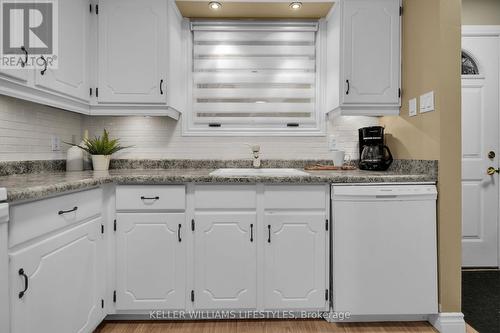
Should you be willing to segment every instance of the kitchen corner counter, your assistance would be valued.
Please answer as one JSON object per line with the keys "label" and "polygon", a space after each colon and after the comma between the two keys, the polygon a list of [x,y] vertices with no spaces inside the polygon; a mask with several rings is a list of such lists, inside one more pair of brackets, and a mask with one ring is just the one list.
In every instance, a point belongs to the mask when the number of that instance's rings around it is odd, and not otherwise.
{"label": "kitchen corner counter", "polygon": [[7,188],[7,202],[14,203],[20,201],[36,200],[66,192],[86,189],[108,183],[127,184],[146,184],[215,183],[239,184],[244,183],[285,183],[292,184],[347,183],[432,182],[437,182],[437,175],[434,171],[424,172],[412,172],[401,170],[382,172],[374,172],[358,170],[346,171],[307,171],[308,176],[289,176],[281,177],[271,176],[231,177],[209,176],[214,169],[198,169],[115,169],[105,172],[84,171],[80,172],[50,172],[19,174],[0,177],[0,187]]}

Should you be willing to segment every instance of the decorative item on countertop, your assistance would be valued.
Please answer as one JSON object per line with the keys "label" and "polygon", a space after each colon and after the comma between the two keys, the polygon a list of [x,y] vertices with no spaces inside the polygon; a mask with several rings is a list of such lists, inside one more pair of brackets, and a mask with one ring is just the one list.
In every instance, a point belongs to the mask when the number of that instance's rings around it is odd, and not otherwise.
{"label": "decorative item on countertop", "polygon": [[70,172],[73,171],[83,171],[83,165],[84,151],[80,148],[77,146],[73,146],[68,149],[67,153],[66,166],[66,171]]}
{"label": "decorative item on countertop", "polygon": [[92,139],[87,139],[89,138],[83,140],[83,145],[69,144],[78,147],[89,153],[92,157],[92,163],[94,171],[105,171],[109,169],[109,165],[110,159],[112,154],[124,149],[132,147],[130,146],[124,147],[119,145],[119,139],[109,139],[109,134],[104,128],[103,137],[97,136]]}
{"label": "decorative item on countertop", "polygon": [[309,165],[305,166],[304,170],[309,171],[341,171],[339,170],[346,171],[350,171],[358,169],[355,166],[351,165],[345,164],[341,166],[329,165],[316,164],[314,165]]}
{"label": "decorative item on countertop", "polygon": [[[83,170],[92,170],[92,162],[91,155],[85,151],[83,151]],[[85,140],[88,140],[89,138],[89,133],[88,129],[85,129],[83,139],[81,143],[80,142],[80,146],[83,146],[85,142]]]}

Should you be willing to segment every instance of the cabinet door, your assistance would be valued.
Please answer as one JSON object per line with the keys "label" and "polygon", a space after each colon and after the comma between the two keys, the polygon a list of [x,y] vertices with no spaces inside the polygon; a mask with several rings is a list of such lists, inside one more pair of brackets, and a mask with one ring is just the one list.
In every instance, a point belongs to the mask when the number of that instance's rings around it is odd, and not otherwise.
{"label": "cabinet door", "polygon": [[66,0],[58,2],[59,29],[58,32],[59,41],[58,52],[58,69],[49,69],[42,75],[41,69],[36,69],[36,74],[35,83],[38,87],[87,101],[89,100],[88,58],[89,24],[90,20],[89,7],[89,2],[85,0]]}
{"label": "cabinet door", "polygon": [[130,310],[181,309],[185,308],[186,250],[184,235],[185,231],[185,213],[167,213],[163,214],[149,213],[131,213],[129,214],[117,214],[117,291],[116,308],[120,310]]}
{"label": "cabinet door", "polygon": [[[103,243],[101,232],[101,218],[85,223],[17,251],[10,253],[11,309],[11,333],[48,333],[61,332],[70,333],[91,332],[103,318],[105,312],[101,307],[101,299],[103,299],[102,284],[104,280],[104,273],[102,269]],[[28,287],[24,295],[20,297],[19,293],[23,290]],[[25,278],[29,284],[25,286]]]}
{"label": "cabinet door", "polygon": [[286,212],[274,213],[270,212],[265,214],[265,256],[264,279],[264,305],[266,309],[296,309],[325,310],[328,304],[325,295],[327,288],[327,242],[328,232],[325,227],[326,216],[324,212]]}
{"label": "cabinet door", "polygon": [[98,103],[166,103],[166,97],[164,84],[166,77],[167,53],[167,1],[161,0],[102,0],[99,5],[98,23],[99,27],[98,42]]}
{"label": "cabinet door", "polygon": [[349,0],[344,2],[343,41],[343,79],[340,85],[345,87],[343,93],[343,103],[350,104],[399,104],[400,48],[400,31],[399,0]]}
{"label": "cabinet door", "polygon": [[249,212],[223,212],[219,213],[196,213],[195,218],[196,223],[195,236],[195,309],[256,309],[257,278],[256,263],[257,258],[255,234],[256,220],[256,214]]}

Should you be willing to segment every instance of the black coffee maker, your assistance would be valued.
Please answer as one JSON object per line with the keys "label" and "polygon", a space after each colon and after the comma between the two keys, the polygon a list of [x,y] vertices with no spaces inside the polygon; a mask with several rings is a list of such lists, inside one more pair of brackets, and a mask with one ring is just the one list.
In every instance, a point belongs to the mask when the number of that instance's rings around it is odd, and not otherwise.
{"label": "black coffee maker", "polygon": [[388,147],[384,143],[384,127],[378,126],[374,126],[372,127],[359,128],[359,147],[360,157],[359,168],[362,170],[383,171],[387,170],[394,160]]}

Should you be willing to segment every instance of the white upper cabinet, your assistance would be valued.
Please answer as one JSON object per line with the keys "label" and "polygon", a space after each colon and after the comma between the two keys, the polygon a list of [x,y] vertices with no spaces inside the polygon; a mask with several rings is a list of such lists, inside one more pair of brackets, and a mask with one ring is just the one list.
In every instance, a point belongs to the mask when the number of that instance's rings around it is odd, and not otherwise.
{"label": "white upper cabinet", "polygon": [[328,290],[326,247],[328,232],[325,227],[326,216],[324,212],[305,212],[287,211],[275,213],[266,213],[265,218],[265,235],[264,302],[265,309],[295,309],[326,310],[328,306],[327,294]]}
{"label": "white upper cabinet", "polygon": [[[185,214],[181,213],[118,213],[117,218],[117,250],[116,254],[117,266],[117,286],[116,309],[121,310],[150,310],[183,309],[185,305],[186,265]],[[161,260],[152,260],[157,257]]]}
{"label": "white upper cabinet", "polygon": [[65,0],[58,2],[59,6],[58,11],[59,26],[58,35],[59,40],[58,59],[58,69],[53,69],[49,68],[45,71],[36,69],[35,86],[45,89],[71,97],[77,98],[85,101],[89,101],[89,72],[88,61],[89,25],[90,21],[89,6],[89,2],[85,0]]}
{"label": "white upper cabinet", "polygon": [[225,211],[226,212],[200,213],[195,214],[196,226],[194,244],[194,253],[195,257],[194,268],[194,281],[195,285],[194,304],[195,309],[256,309],[257,303],[257,265],[256,228],[256,212],[251,212]]}
{"label": "white upper cabinet", "polygon": [[102,219],[98,218],[35,243],[10,253],[10,267],[11,333],[30,333],[34,332],[45,333],[62,332],[69,333],[92,332],[105,315],[101,301],[104,297],[103,287],[105,274],[102,263],[103,253],[103,242],[101,232]]}
{"label": "white upper cabinet", "polygon": [[99,4],[98,23],[98,81],[97,86],[98,90],[97,103],[166,104],[167,50],[168,37],[167,32],[167,0],[101,0]]}
{"label": "white upper cabinet", "polygon": [[339,98],[327,98],[328,111],[340,107],[343,114],[350,115],[373,115],[372,116],[398,114],[400,105],[400,74],[401,70],[400,33],[400,0],[345,0],[336,7],[327,23],[327,48],[328,56],[327,73],[328,90],[339,94]]}

